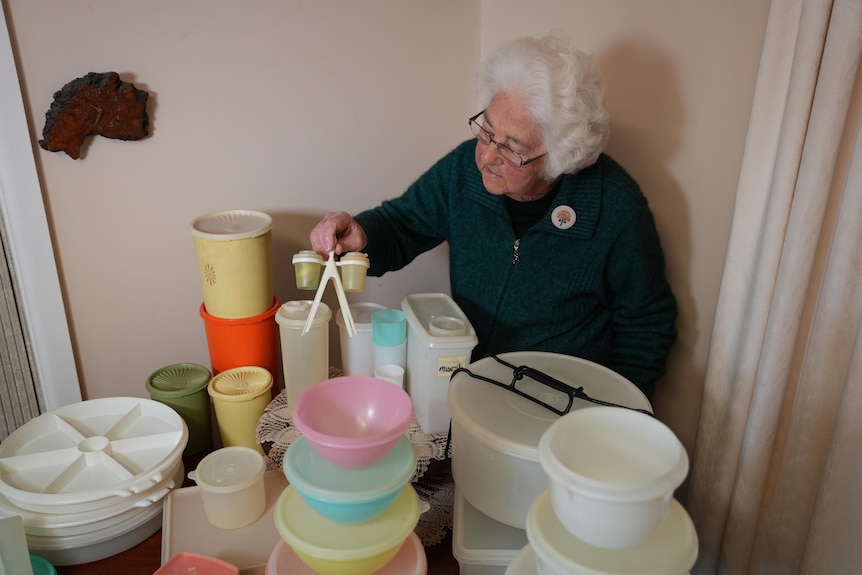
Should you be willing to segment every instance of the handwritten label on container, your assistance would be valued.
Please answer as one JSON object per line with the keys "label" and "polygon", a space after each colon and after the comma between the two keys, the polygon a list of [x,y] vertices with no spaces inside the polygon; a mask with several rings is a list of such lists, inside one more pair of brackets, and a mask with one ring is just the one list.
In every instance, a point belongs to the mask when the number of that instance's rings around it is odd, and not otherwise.
{"label": "handwritten label on container", "polygon": [[438,359],[437,366],[437,377],[449,379],[455,370],[466,366],[467,362],[466,356],[456,356],[452,357],[442,357]]}

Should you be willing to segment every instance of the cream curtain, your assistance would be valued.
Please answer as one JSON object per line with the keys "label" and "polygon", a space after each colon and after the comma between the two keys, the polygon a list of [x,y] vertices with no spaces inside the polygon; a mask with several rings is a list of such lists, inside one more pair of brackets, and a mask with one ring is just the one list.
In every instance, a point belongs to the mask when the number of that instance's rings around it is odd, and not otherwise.
{"label": "cream curtain", "polygon": [[858,69],[862,44],[862,0],[773,0],[766,32],[710,350],[701,415],[693,457],[687,506],[698,531],[701,552],[693,574],[845,574],[862,572],[862,498],[857,484],[862,480],[862,236],[862,75]]}

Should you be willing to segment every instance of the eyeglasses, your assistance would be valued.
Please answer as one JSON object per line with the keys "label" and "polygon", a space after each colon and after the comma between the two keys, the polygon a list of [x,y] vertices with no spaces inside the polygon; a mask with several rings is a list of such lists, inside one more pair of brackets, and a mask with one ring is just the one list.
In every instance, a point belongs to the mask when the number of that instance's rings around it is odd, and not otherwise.
{"label": "eyeglasses", "polygon": [[497,148],[498,153],[503,161],[515,168],[519,168],[545,157],[547,153],[528,159],[524,159],[522,155],[512,149],[506,144],[495,141],[492,136],[477,120],[487,110],[483,110],[468,120],[473,135],[484,145],[494,144]]}

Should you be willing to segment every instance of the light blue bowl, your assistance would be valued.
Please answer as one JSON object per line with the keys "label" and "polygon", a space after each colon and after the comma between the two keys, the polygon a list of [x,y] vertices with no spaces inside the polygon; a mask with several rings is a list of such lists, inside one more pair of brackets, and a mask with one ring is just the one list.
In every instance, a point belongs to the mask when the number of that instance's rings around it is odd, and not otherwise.
{"label": "light blue bowl", "polygon": [[288,481],[312,509],[323,517],[339,523],[354,524],[370,521],[384,512],[393,503],[407,483],[411,481],[417,466],[417,457],[411,443],[403,436],[388,455],[372,465],[358,469],[347,469],[333,465],[315,451],[304,437],[300,435],[289,447],[284,457],[283,471]]}

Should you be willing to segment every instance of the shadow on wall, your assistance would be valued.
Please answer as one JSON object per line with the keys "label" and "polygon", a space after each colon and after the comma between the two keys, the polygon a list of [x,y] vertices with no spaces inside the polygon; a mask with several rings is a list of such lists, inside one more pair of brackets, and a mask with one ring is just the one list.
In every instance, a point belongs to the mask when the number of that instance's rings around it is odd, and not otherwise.
{"label": "shadow on wall", "polygon": [[666,273],[678,303],[679,313],[677,322],[678,338],[668,357],[667,373],[658,384],[653,403],[656,415],[675,432],[691,454],[695,437],[703,388],[704,369],[694,363],[694,351],[698,339],[696,309],[689,278],[691,271],[691,222],[685,195],[667,168],[679,149],[685,118],[685,110],[671,61],[648,39],[635,38],[615,45],[595,56],[608,86],[607,104],[611,115],[611,134],[607,152],[623,165],[639,183],[650,204],[662,242],[666,258]]}
{"label": "shadow on wall", "polygon": [[[301,290],[296,287],[292,256],[302,250],[311,249],[309,235],[313,227],[321,220],[325,213],[302,213],[265,210],[272,218],[272,266],[274,291],[281,302],[301,300],[314,300],[317,291]],[[333,318],[329,325],[330,356],[332,365],[340,367],[340,346],[337,327],[334,317],[339,308],[335,291],[330,283],[325,290],[321,300],[332,310]]]}

